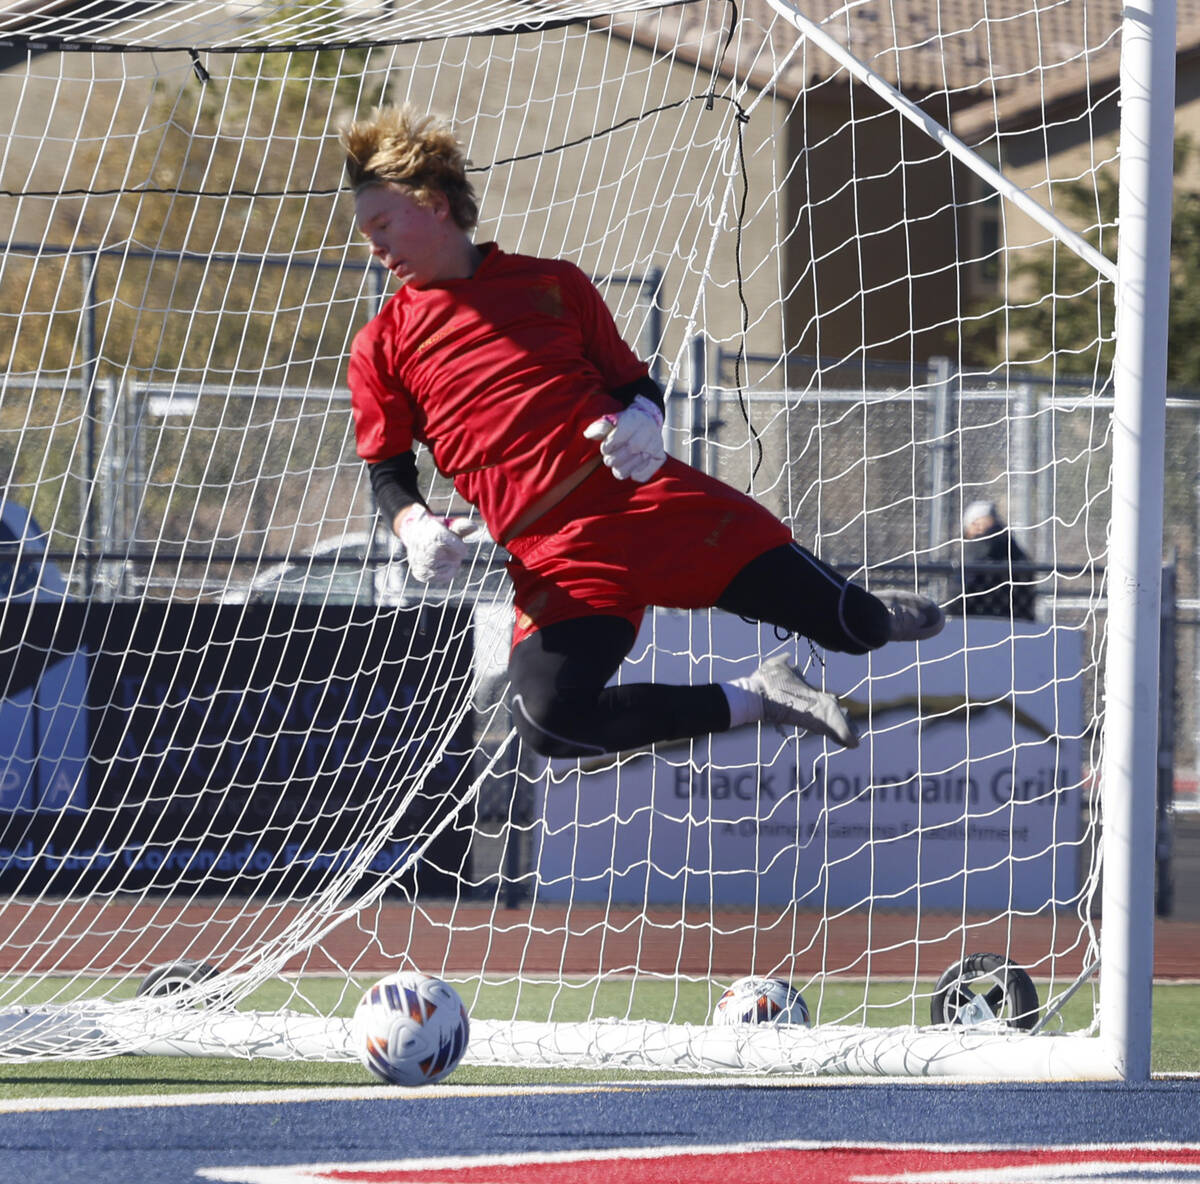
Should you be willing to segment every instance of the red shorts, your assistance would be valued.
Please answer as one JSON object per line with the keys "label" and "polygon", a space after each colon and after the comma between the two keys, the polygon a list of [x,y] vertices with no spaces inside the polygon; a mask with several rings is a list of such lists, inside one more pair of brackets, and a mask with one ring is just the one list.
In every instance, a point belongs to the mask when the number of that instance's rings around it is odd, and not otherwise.
{"label": "red shorts", "polygon": [[567,619],[600,614],[626,617],[637,629],[647,606],[694,609],[713,606],[741,568],[764,552],[793,541],[789,530],[765,508],[729,486],[671,457],[651,480],[641,484],[615,478],[607,467],[599,466],[584,482],[533,524],[530,530],[505,544],[512,557],[507,567],[515,589],[514,646],[538,629]]}

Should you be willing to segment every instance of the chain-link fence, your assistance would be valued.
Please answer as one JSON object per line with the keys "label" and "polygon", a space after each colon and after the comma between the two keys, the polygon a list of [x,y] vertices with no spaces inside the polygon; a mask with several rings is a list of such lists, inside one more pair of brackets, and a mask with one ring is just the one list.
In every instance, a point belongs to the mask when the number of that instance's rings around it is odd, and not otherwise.
{"label": "chain-link fence", "polygon": [[[129,260],[83,251],[62,264],[62,287],[73,285],[79,299],[58,301],[74,314],[46,336],[65,342],[61,365],[43,364],[36,376],[11,371],[0,398],[0,472],[7,502],[30,513],[34,524],[8,533],[9,587],[25,586],[31,565],[53,565],[73,597],[234,599],[279,594],[368,601],[395,594],[387,564],[394,546],[377,526],[363,467],[355,455],[349,399],[341,378],[349,338],[382,296],[382,282],[333,262],[294,269],[280,257],[280,275],[297,290],[284,320],[256,307],[251,291],[235,299],[242,260],[185,258]],[[952,605],[960,577],[962,509],[976,499],[995,502],[1030,559],[1040,621],[1103,622],[1106,542],[1109,521],[1111,392],[1106,378],[1053,377],[1012,368],[984,375],[958,374],[946,358],[913,365],[734,355],[696,340],[689,379],[667,400],[670,450],[754,495],[787,520],[797,538],[835,564],[873,582],[921,585]],[[1196,538],[1200,516],[1200,392],[1176,391],[1168,403],[1164,558],[1176,562],[1177,780],[1189,788],[1200,759],[1200,602]],[[105,278],[111,268],[124,284],[167,263],[215,288],[224,319],[202,340],[194,335],[204,293],[182,277],[175,286],[196,296],[147,333],[161,344],[153,358],[136,353],[146,312],[125,323],[137,293]],[[640,325],[647,357],[662,334],[658,275],[611,278],[606,286],[622,320]],[[219,367],[211,350],[217,338],[255,341],[256,375],[224,349]],[[176,357],[164,357],[161,343],[177,337],[172,317],[188,320]],[[438,478],[431,490],[434,502],[455,509],[450,483]],[[283,347],[315,319],[317,327],[290,355]],[[503,595],[498,566],[486,594]],[[265,262],[258,256],[244,263],[258,275]],[[1094,635],[1088,652],[1103,653]]]}
{"label": "chain-link fence", "polygon": [[[391,540],[379,530],[364,467],[356,455],[350,397],[345,385],[346,360],[354,333],[382,306],[387,274],[362,253],[230,254],[12,243],[6,244],[5,292],[0,298],[0,320],[18,327],[7,348],[0,348],[0,476],[4,503],[18,509],[23,526],[10,528],[0,561],[36,586],[38,565],[54,565],[46,586],[62,581],[76,598],[244,599],[261,593],[369,600],[386,591]],[[620,322],[648,358],[662,338],[661,271],[651,268],[644,274],[597,277]],[[461,511],[450,483],[424,464],[430,503]]]}
{"label": "chain-link fence", "polygon": [[[882,583],[915,581],[953,609],[962,589],[962,513],[973,501],[993,501],[1029,558],[1039,621],[1085,628],[1097,678],[1102,678],[1107,540],[1110,519],[1112,391],[1107,378],[1054,377],[1013,369],[984,375],[955,373],[948,359],[936,358],[923,367],[874,363],[834,364],[815,359],[739,358],[717,350],[708,357],[708,398],[673,421],[673,442],[710,471],[760,498],[788,520],[797,538],[840,567]],[[1200,601],[1196,537],[1200,528],[1200,391],[1173,390],[1168,398],[1163,551],[1175,600],[1165,610],[1173,626],[1173,661],[1163,661],[1164,677],[1174,678],[1174,737],[1164,737],[1164,748],[1174,748],[1178,803],[1193,804],[1200,751]],[[1100,703],[1093,684],[1088,701]]]}

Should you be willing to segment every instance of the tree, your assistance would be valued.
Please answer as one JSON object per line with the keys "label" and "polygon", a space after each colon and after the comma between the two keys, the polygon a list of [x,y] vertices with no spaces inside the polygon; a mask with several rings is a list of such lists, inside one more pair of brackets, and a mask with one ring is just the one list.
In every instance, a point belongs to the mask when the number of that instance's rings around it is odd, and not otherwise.
{"label": "tree", "polygon": [[[1057,242],[1009,265],[1006,303],[992,301],[978,307],[962,334],[963,363],[967,367],[992,368],[1006,361],[1027,363],[1035,372],[1104,377],[1111,371],[1114,348],[1114,295],[1112,285],[1068,248]],[[1195,295],[1200,282],[1200,193],[1176,187],[1174,199],[1167,372],[1168,383],[1200,388],[1200,306]],[[1095,188],[1078,181],[1055,186],[1055,210],[1068,224],[1088,226],[1087,240],[1110,255],[1115,253],[1118,216],[1118,179],[1112,169],[1097,174]],[[1175,173],[1180,174],[1194,151],[1191,140],[1181,136],[1175,146]]]}
{"label": "tree", "polygon": [[[88,532],[81,507],[91,501],[93,519],[103,496],[87,487],[107,479],[124,499],[125,528],[170,549],[204,542],[262,547],[252,532],[279,523],[281,548],[303,543],[322,529],[320,520],[347,507],[328,495],[346,446],[348,415],[315,413],[312,401],[233,398],[233,386],[253,386],[268,395],[286,386],[327,395],[342,382],[342,360],[352,326],[363,320],[362,268],[345,268],[348,221],[337,207],[342,168],[335,130],[344,119],[383,100],[385,71],[373,68],[368,48],[204,56],[209,77],[197,78],[186,58],[164,60],[152,85],[84,80],[62,83],[58,113],[77,137],[66,168],[48,152],[39,156],[32,190],[62,184],[63,196],[44,206],[46,222],[23,237],[70,246],[70,256],[51,251],[7,261],[0,320],[14,328],[0,348],[8,373],[25,379],[0,408],[0,440],[13,497],[34,508],[57,549],[70,549]],[[141,405],[123,407],[124,437],[104,417],[107,384],[135,381],[163,386],[200,383],[209,391],[188,418],[149,417]],[[292,21],[312,44],[317,24],[339,16],[327,0],[296,0],[274,15],[282,37]],[[285,473],[314,472],[303,494],[321,505],[307,530],[297,531],[298,504],[276,515]],[[82,202],[68,192],[84,188],[95,194]]]}

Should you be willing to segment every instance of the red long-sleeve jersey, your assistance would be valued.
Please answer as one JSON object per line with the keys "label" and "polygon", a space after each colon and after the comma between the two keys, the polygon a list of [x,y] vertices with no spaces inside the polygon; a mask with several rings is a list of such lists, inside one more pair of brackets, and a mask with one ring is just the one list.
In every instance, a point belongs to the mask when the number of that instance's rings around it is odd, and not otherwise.
{"label": "red long-sleeve jersey", "polygon": [[598,453],[599,443],[582,435],[589,422],[624,406],[608,392],[645,377],[649,371],[622,339],[598,291],[582,271],[570,262],[507,254],[490,243],[474,276],[420,289],[403,286],[355,337],[348,370],[358,454],[367,462],[387,460],[411,449],[415,440],[426,444],[439,471],[452,478],[460,496],[476,507],[494,538],[503,539],[526,508]]}

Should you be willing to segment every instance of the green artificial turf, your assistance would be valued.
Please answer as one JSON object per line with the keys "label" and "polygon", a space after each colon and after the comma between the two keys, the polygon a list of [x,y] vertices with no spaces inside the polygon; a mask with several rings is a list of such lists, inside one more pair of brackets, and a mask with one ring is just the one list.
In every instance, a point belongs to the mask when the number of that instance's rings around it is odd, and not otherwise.
{"label": "green artificial turf", "polygon": [[[174,1058],[124,1056],[98,1060],[0,1064],[0,1099],[111,1096],[289,1088],[361,1087],[374,1081],[357,1063],[328,1063],[226,1058]],[[578,1020],[590,1014],[703,1023],[715,990],[710,984],[617,980],[584,986],[542,982],[482,987],[474,983],[455,983],[475,1015]],[[924,992],[913,1003],[911,984],[830,982],[821,989],[808,988],[807,999],[819,1022],[894,1026],[928,1022],[928,998]],[[1165,984],[1155,987],[1153,1071],[1200,1074],[1200,986]],[[447,1081],[455,1085],[551,1084],[678,1079],[671,1073],[625,1073],[614,1070],[555,1070],[461,1066]],[[348,1015],[359,992],[340,979],[309,979],[300,984],[281,982],[261,987],[247,1004],[264,1011],[282,1006]],[[1084,989],[1067,1004],[1063,1026],[1069,1031],[1087,1023],[1092,1006],[1090,991]],[[64,984],[45,983],[42,989],[62,1002]]]}

